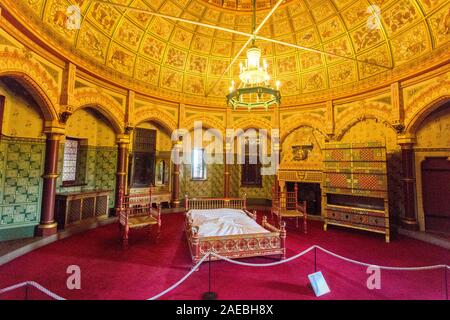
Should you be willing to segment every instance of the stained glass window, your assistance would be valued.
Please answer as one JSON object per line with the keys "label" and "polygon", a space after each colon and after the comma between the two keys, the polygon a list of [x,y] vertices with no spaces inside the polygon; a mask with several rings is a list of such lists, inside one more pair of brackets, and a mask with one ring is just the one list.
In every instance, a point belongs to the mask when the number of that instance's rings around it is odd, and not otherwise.
{"label": "stained glass window", "polygon": [[62,177],[62,182],[74,182],[76,179],[77,160],[78,154],[79,141],[75,139],[71,139],[67,138],[65,142],[64,151],[64,159]]}

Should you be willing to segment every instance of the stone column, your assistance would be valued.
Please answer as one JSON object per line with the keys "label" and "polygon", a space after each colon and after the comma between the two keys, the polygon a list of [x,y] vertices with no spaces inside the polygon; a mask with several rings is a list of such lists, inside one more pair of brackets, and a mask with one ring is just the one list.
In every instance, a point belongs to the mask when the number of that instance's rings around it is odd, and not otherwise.
{"label": "stone column", "polygon": [[46,237],[55,234],[57,231],[57,223],[55,220],[55,209],[56,187],[56,182],[58,175],[58,156],[59,146],[61,138],[64,134],[64,129],[59,127],[47,127],[44,132],[46,135],[46,141],[45,162],[43,178],[43,190],[41,210],[41,216],[40,223],[37,227],[36,231],[36,235]]}
{"label": "stone column", "polygon": [[[176,161],[173,163],[172,180],[172,197],[171,204],[173,208],[179,208],[180,206],[180,166],[178,156],[175,156],[173,160]],[[182,143],[181,141],[177,141],[173,143],[173,148],[179,149],[178,150],[178,154],[181,153],[182,149]]]}
{"label": "stone column", "polygon": [[117,160],[116,180],[115,199],[115,213],[118,217],[118,212],[122,206],[123,196],[126,192],[127,163],[128,152],[128,148],[130,143],[130,139],[128,135],[122,134],[117,136],[118,153]]}
{"label": "stone column", "polygon": [[412,137],[400,137],[399,142],[402,152],[402,176],[404,199],[404,214],[401,218],[402,226],[405,228],[414,230],[418,229],[418,224],[416,214],[415,192],[416,184],[414,174],[415,169],[414,160],[414,152],[413,147],[416,140]]}

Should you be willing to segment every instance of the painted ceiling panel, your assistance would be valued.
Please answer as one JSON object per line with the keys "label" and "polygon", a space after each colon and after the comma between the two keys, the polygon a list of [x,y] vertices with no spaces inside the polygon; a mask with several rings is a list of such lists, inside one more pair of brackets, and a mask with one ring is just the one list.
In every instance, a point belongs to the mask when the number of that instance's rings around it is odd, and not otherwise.
{"label": "painted ceiling panel", "polygon": [[[267,58],[272,77],[282,81],[282,94],[292,96],[319,91],[357,82],[381,73],[387,69],[345,58],[355,58],[386,66],[398,66],[430,53],[435,49],[448,43],[450,39],[450,2],[443,0],[285,0],[260,31],[260,35],[282,41],[328,52],[340,57],[328,56],[258,40],[257,45],[263,49],[263,58]],[[181,94],[204,96],[208,91],[212,97],[224,97],[231,80],[238,81],[239,63],[245,60],[245,50],[231,69],[224,74],[229,64],[248,38],[244,36],[154,16],[89,0],[17,0],[20,8],[40,19],[43,31],[57,38],[92,63],[101,65],[147,85],[166,89]],[[108,2],[120,4],[248,33],[252,27],[251,0],[109,0]],[[68,17],[67,8],[71,5],[80,5],[82,14],[81,27],[72,31],[66,27]],[[272,0],[257,0],[257,23],[262,22],[276,1]]]}

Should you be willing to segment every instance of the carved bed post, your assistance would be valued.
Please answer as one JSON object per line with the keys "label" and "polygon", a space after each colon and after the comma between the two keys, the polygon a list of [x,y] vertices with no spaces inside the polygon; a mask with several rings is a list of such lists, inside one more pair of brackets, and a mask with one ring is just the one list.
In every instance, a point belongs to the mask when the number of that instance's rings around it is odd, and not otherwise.
{"label": "carved bed post", "polygon": [[243,198],[243,209],[246,210],[247,208],[247,197],[246,193],[244,193]]}
{"label": "carved bed post", "polygon": [[280,246],[282,250],[281,260],[282,259],[283,261],[286,257],[286,224],[283,220],[280,225]]}
{"label": "carved bed post", "polygon": [[185,194],[185,212],[188,212],[189,210],[189,198],[187,194]]}
{"label": "carved bed post", "polygon": [[200,259],[200,244],[198,232],[199,231],[198,227],[192,227],[192,254],[194,255],[193,260],[193,265],[197,264]]}
{"label": "carved bed post", "polygon": [[[266,226],[267,222],[267,217],[268,216],[264,215],[262,221],[262,227],[264,228]],[[256,210],[255,213],[256,215]]]}
{"label": "carved bed post", "polygon": [[307,202],[305,201],[303,201],[303,206],[304,210],[303,215],[304,213],[304,233],[307,234]]}
{"label": "carved bed post", "polygon": [[254,218],[255,221],[257,221],[257,211],[255,210],[253,210]]}

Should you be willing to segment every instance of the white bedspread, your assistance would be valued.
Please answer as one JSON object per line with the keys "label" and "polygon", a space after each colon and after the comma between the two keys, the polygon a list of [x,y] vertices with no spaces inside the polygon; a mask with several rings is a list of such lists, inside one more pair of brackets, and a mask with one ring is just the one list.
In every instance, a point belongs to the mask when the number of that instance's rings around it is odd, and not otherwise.
{"label": "white bedspread", "polygon": [[203,210],[197,209],[193,209],[188,212],[191,216],[193,220],[193,225],[199,226],[199,237],[223,236],[260,233],[269,233],[270,231],[266,230],[255,221],[247,215],[244,211],[235,209],[228,209],[225,208],[221,209],[209,209]]}

